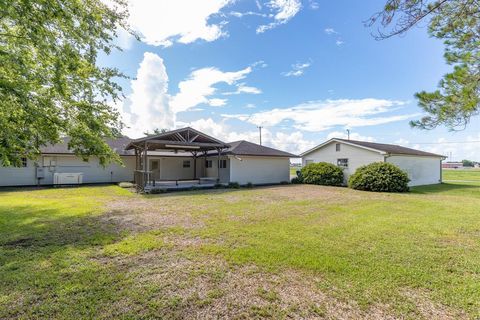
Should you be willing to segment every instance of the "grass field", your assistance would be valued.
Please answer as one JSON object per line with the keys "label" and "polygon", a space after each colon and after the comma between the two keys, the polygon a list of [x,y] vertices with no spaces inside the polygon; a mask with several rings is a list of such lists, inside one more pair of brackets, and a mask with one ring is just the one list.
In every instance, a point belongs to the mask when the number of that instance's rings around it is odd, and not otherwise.
{"label": "grass field", "polygon": [[479,181],[480,183],[480,169],[444,169],[443,172],[443,179],[446,180],[469,181]]}
{"label": "grass field", "polygon": [[408,194],[385,194],[358,192],[349,189],[299,185],[233,190],[213,190],[142,196],[114,186],[87,187],[66,189],[0,191],[0,318],[64,318],[220,318],[361,318],[442,319],[479,318],[480,311],[480,181],[415,188]]}

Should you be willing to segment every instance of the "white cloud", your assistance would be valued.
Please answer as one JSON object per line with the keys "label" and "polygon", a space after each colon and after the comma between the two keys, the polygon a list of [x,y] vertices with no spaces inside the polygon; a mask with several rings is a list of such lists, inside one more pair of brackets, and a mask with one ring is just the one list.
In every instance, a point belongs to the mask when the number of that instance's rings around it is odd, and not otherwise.
{"label": "white cloud", "polygon": [[216,107],[220,107],[226,105],[227,100],[226,99],[212,98],[214,99],[209,99],[208,104],[211,106]]}
{"label": "white cloud", "polygon": [[272,0],[266,3],[266,5],[269,8],[270,12],[274,13],[273,17],[273,21],[269,23],[264,25],[260,25],[256,30],[257,33],[262,33],[266,31],[274,28],[282,24],[286,23],[296,15],[301,9],[301,0]]}
{"label": "white cloud", "polygon": [[172,108],[176,113],[185,111],[202,103],[209,103],[208,97],[212,95],[216,92],[215,84],[224,83],[231,85],[244,78],[252,71],[251,66],[235,72],[224,72],[216,68],[210,67],[196,70],[191,73],[188,79],[180,82],[178,86],[180,90],[178,94],[173,97],[171,103]]}
{"label": "white cloud", "polygon": [[282,75],[288,77],[292,76],[297,77],[303,75],[306,69],[311,66],[311,62],[308,62],[304,63],[298,63],[291,65],[292,68],[293,69],[287,72],[283,72]]}
{"label": "white cloud", "polygon": [[335,31],[335,29],[329,27],[329,28],[324,29],[324,32],[328,35],[337,34],[339,33]]}
{"label": "white cloud", "polygon": [[137,31],[141,36],[142,40],[151,45],[169,46],[176,42],[188,44],[198,40],[213,41],[226,34],[222,27],[225,22],[215,23],[210,23],[209,19],[218,14],[224,7],[233,2],[233,0],[179,0],[171,1],[163,0],[159,1],[143,0],[129,0],[129,10],[130,14],[129,21],[133,29]]}
{"label": "white cloud", "polygon": [[167,92],[168,88],[168,77],[164,63],[162,58],[153,53],[145,52],[143,61],[141,62],[137,72],[136,79],[131,81],[132,92],[127,98],[122,107],[123,120],[131,127],[125,130],[125,134],[134,137],[141,136],[144,131],[151,131],[156,128],[164,128],[168,129],[173,128],[175,119],[174,114],[169,105],[170,97]]}
{"label": "white cloud", "polygon": [[312,10],[316,10],[320,8],[318,7],[320,7],[318,2],[313,0],[311,0],[309,1],[310,7]]}
{"label": "white cloud", "polygon": [[[225,142],[231,142],[241,140],[249,141],[255,143],[259,143],[259,130],[248,130],[243,132],[239,132],[234,130],[223,122],[214,121],[213,119],[208,118],[206,119],[201,119],[188,123],[184,123],[181,125],[188,125],[200,131],[213,136]],[[298,154],[315,146],[317,142],[305,139],[302,133],[298,131],[288,133],[278,132],[274,133],[265,127],[262,131],[262,144],[268,146],[293,153]]]}
{"label": "white cloud", "polygon": [[327,35],[332,36],[332,35],[336,37],[336,41],[335,42],[336,45],[339,46],[343,45],[345,42],[341,37],[341,34],[333,28],[331,27],[327,27],[329,28],[325,28],[324,31]]}
{"label": "white cloud", "polygon": [[[405,103],[400,101],[369,98],[371,99],[346,99],[319,101],[312,101],[288,108],[276,108],[271,110],[255,113],[249,117],[248,122],[258,125],[271,126],[276,126],[285,121],[291,122],[294,127],[301,130],[313,132],[327,130],[337,126],[350,127],[370,126],[404,120],[419,115],[417,114],[391,115],[383,115],[394,110]],[[231,118],[236,115],[230,115]]]}
{"label": "white cloud", "polygon": [[250,86],[248,86],[244,83],[241,83],[237,85],[237,90],[232,92],[226,92],[222,94],[227,95],[235,95],[244,93],[251,94],[259,94],[263,92],[258,88]]}
{"label": "white cloud", "polygon": [[203,111],[196,107],[201,103],[214,107],[221,107],[226,105],[229,100],[211,97],[218,92],[214,85],[221,83],[236,86],[238,93],[261,93],[259,89],[247,86],[243,83],[236,83],[246,77],[252,70],[251,66],[238,71],[226,72],[212,67],[195,70],[184,80],[179,83],[179,92],[172,97],[168,92],[168,75],[162,58],[153,53],[145,52],[144,57],[137,71],[136,79],[131,81],[132,92],[121,105],[117,106],[122,115],[123,121],[129,126],[123,132],[132,138],[142,136],[144,132],[157,128],[173,129],[176,125],[176,117],[179,112],[188,111]]}
{"label": "white cloud", "polygon": [[[369,136],[364,136],[356,132],[351,132],[350,135],[350,139],[354,140],[363,141],[373,142],[377,140],[373,137]],[[347,139],[348,135],[346,131],[333,131],[335,132],[330,132],[327,136],[327,140],[334,138]]]}
{"label": "white cloud", "polygon": [[249,104],[245,105],[245,108],[249,109],[253,109],[257,107],[253,104],[251,103],[247,103]]}
{"label": "white cloud", "polygon": [[424,140],[415,142],[411,142],[405,139],[398,139],[395,143],[408,147],[434,153],[447,156],[446,161],[460,161],[466,159],[476,161],[480,161],[480,132],[475,135],[470,134],[463,138],[450,136],[449,138],[441,137],[432,142],[428,142]]}

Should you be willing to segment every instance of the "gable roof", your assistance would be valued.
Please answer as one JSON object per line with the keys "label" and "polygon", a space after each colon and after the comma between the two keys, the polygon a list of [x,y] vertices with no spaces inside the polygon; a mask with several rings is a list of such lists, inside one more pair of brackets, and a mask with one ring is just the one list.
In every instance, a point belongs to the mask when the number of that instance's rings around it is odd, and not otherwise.
{"label": "gable roof", "polygon": [[350,140],[337,138],[333,138],[320,145],[301,154],[303,156],[309,153],[321,148],[326,145],[334,141],[340,142],[374,151],[384,154],[401,155],[421,156],[436,157],[440,157],[444,158],[445,156],[433,153],[423,151],[419,150],[391,144],[376,143],[372,142],[354,140]]}
{"label": "gable roof", "polygon": [[264,146],[243,140],[239,140],[241,141],[237,141],[229,143],[230,147],[221,153],[224,154],[228,154],[242,156],[259,156],[278,157],[282,157],[295,158],[299,156],[293,154],[272,148]]}
{"label": "gable roof", "polygon": [[[122,156],[130,155],[134,155],[134,150],[125,150],[126,146],[133,140],[126,136],[121,136],[123,137],[105,139],[105,142],[117,153]],[[68,148],[68,144],[70,140],[70,137],[62,138],[62,142],[52,145],[44,146],[40,148],[41,153],[46,154],[74,154],[73,151]]]}
{"label": "gable roof", "polygon": [[201,132],[190,127],[182,128],[165,132],[157,135],[153,135],[133,140],[126,147],[126,149],[134,149],[139,147],[142,148],[144,143],[148,143],[148,150],[165,149],[171,149],[178,145],[178,149],[182,146],[196,147],[197,149],[201,147],[204,150],[229,147],[227,144],[219,140]]}

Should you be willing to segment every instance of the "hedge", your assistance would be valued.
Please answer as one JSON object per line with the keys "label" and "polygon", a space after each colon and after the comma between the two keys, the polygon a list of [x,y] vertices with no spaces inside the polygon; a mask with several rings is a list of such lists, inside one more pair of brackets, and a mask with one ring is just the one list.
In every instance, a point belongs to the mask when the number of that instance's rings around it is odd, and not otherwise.
{"label": "hedge", "polygon": [[322,185],[333,186],[341,186],[344,180],[343,173],[342,169],[332,164],[324,162],[320,162],[318,163],[312,163],[307,165],[301,169],[301,178],[303,183],[310,184]]}
{"label": "hedge", "polygon": [[409,190],[408,183],[410,180],[407,174],[398,167],[390,163],[380,162],[376,162],[358,168],[354,174],[349,179],[348,183],[349,187],[358,190],[381,192],[406,192]]}

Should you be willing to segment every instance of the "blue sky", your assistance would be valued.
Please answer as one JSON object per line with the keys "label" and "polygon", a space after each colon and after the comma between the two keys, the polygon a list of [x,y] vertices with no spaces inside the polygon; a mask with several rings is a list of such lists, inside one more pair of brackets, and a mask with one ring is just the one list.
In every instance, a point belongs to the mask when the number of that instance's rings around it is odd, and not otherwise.
{"label": "blue sky", "polygon": [[384,1],[258,0],[186,0],[164,1],[130,0],[131,25],[143,39],[139,42],[123,33],[117,41],[125,50],[101,58],[100,64],[117,67],[133,79],[121,82],[127,98],[117,105],[127,126],[126,134],[135,138],[154,128],[176,128],[188,125],[227,141],[243,139],[258,142],[258,125],[263,126],[263,144],[296,153],[300,153],[332,137],[343,137],[348,127],[352,138],[387,143],[395,143],[453,156],[453,160],[469,157],[480,161],[479,142],[453,143],[468,141],[480,141],[480,119],[475,119],[465,131],[453,133],[442,127],[429,132],[410,128],[408,121],[422,116],[413,96],[418,90],[433,90],[443,74],[451,69],[443,61],[443,43],[428,37],[426,26],[415,28],[405,35],[377,42],[371,34],[375,29],[365,27],[363,22],[382,7]]}

